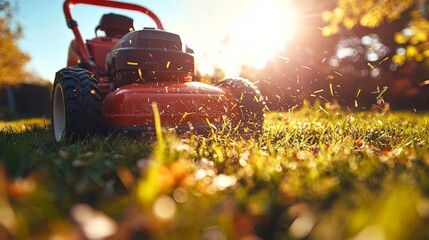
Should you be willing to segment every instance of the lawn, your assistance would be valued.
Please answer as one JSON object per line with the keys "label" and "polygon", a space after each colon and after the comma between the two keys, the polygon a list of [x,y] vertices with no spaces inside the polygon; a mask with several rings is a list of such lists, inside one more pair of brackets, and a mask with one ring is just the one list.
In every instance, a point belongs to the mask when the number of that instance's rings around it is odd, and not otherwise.
{"label": "lawn", "polygon": [[165,132],[157,141],[140,138],[131,139],[121,136],[96,137],[75,143],[57,143],[51,138],[47,120],[0,124],[0,239],[15,237],[19,239],[293,239],[429,239],[429,114],[410,112],[398,112],[382,114],[373,112],[351,113],[334,109],[319,111],[305,108],[297,112],[267,114],[263,133],[257,138],[243,139],[232,133],[216,133],[209,136],[177,136]]}

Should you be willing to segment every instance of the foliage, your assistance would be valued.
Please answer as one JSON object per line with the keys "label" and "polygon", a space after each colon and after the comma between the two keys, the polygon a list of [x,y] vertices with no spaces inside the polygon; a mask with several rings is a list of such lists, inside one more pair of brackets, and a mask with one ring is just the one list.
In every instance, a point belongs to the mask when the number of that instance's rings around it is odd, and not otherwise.
{"label": "foliage", "polygon": [[220,80],[225,79],[225,75],[221,69],[217,68],[216,67],[213,74],[201,74],[201,73],[197,71],[194,76],[194,80],[197,81],[210,84],[219,82]]}
{"label": "foliage", "polygon": [[206,136],[158,134],[158,141],[148,141],[144,138],[129,139],[119,136],[104,136],[87,139],[77,143],[54,143],[44,121],[39,122],[40,127],[15,133],[15,127],[3,128],[0,134],[0,238],[39,239],[59,238],[66,239],[101,239],[109,237],[116,239],[238,239],[257,236],[265,239],[293,239],[300,238],[323,239],[426,239],[428,235],[429,203],[429,115],[414,113],[348,113],[320,106],[316,111],[308,107],[296,112],[267,114],[264,131],[259,139],[242,139],[230,133],[219,133]]}
{"label": "foliage", "polygon": [[398,45],[405,45],[405,52],[401,51],[394,56],[393,60],[396,64],[401,65],[407,60],[419,62],[429,58],[428,46],[429,30],[429,23],[428,19],[429,13],[429,4],[427,0],[390,0],[374,1],[368,0],[364,1],[350,0],[339,0],[335,9],[331,11],[325,11],[322,16],[324,20],[329,24],[322,29],[324,36],[335,34],[340,30],[341,26],[349,30],[358,25],[369,28],[376,28],[387,22],[389,23],[404,18],[411,18],[408,25],[402,32],[396,32],[394,39]]}
{"label": "foliage", "polygon": [[[406,49],[405,54],[397,54],[393,60],[399,64],[403,64],[407,60],[412,60],[417,62],[421,62],[425,59],[429,59],[429,23],[428,19],[423,16],[421,12],[417,10],[413,10],[411,14],[412,20],[407,31],[397,32],[395,35],[395,41],[399,44],[403,45],[407,45]],[[426,11],[429,12],[429,9]]]}
{"label": "foliage", "polygon": [[0,86],[5,85],[7,86],[22,83],[26,79],[27,75],[24,69],[25,65],[30,59],[28,55],[22,52],[16,42],[20,39],[22,31],[20,26],[14,22],[13,17],[13,13],[11,4],[6,0],[0,0]]}

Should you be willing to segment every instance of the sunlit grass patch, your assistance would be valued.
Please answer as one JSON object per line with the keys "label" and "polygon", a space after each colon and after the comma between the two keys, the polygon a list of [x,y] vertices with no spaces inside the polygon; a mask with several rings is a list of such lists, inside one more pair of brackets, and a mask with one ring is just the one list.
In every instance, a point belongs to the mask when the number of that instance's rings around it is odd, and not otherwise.
{"label": "sunlit grass patch", "polygon": [[[121,239],[199,239],[220,236],[230,239],[238,239],[255,235],[265,239],[309,238],[314,239],[343,239],[352,238],[373,239],[381,236],[385,239],[423,239],[428,235],[429,196],[429,115],[413,113],[351,113],[326,108],[326,111],[307,109],[285,113],[267,113],[263,132],[254,138],[244,137],[228,131],[226,135],[220,131],[208,136],[177,135],[158,131],[158,140],[111,135],[89,138],[72,143],[55,143],[47,128],[36,128],[18,132],[0,131],[0,183],[5,191],[0,200],[5,203],[1,210],[16,220],[17,228],[4,227],[19,238],[57,236],[79,232],[89,238],[94,234]],[[109,227],[104,231],[92,230],[82,216],[90,213],[94,220],[104,221]],[[63,228],[49,228],[59,223]]]}
{"label": "sunlit grass patch", "polygon": [[50,120],[45,118],[34,118],[30,119],[26,119],[13,121],[1,121],[0,119],[0,131],[5,132],[12,132],[17,133],[25,131],[29,131],[33,128],[35,127],[42,128],[47,128],[50,124]]}

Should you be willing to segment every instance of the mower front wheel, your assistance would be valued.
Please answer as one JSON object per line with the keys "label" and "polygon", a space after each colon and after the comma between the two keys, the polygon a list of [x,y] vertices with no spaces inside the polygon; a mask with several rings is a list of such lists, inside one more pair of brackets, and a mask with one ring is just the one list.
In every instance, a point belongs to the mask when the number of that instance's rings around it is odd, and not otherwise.
{"label": "mower front wheel", "polygon": [[95,134],[100,127],[101,119],[101,99],[97,82],[93,75],[89,71],[79,68],[64,68],[56,73],[53,89],[52,100],[52,130],[54,138],[58,142],[62,141],[66,139],[72,140],[76,140],[89,135]]}
{"label": "mower front wheel", "polygon": [[226,89],[231,92],[234,98],[233,103],[235,105],[239,108],[239,111],[241,119],[241,123],[240,128],[242,133],[254,135],[258,135],[262,132],[264,117],[265,103],[261,94],[257,87],[253,83],[246,79],[242,78],[231,78],[222,80],[216,84],[219,87]]}

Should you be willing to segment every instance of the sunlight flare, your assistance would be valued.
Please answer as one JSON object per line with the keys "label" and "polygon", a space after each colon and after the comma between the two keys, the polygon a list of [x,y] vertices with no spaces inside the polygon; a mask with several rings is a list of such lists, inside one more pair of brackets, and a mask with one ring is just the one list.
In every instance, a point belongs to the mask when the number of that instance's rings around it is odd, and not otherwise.
{"label": "sunlight flare", "polygon": [[[268,60],[275,57],[279,51],[286,47],[286,44],[293,39],[298,27],[297,15],[290,1],[271,0],[267,1],[255,0],[247,6],[240,6],[241,8],[238,15],[230,22],[223,39],[220,39],[221,43],[219,47],[215,46],[218,57],[215,65],[223,71],[228,76],[239,75],[242,66],[248,66],[258,68],[264,67]],[[204,68],[207,73],[210,73],[209,69]]]}

